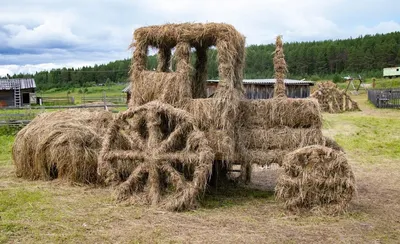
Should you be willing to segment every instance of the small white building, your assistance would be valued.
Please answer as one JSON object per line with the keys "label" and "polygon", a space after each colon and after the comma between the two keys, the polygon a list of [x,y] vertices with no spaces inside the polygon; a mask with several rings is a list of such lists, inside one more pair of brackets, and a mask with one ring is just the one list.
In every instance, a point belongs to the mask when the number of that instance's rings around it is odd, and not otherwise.
{"label": "small white building", "polygon": [[387,67],[389,68],[384,68],[383,71],[383,77],[385,78],[400,77],[400,67]]}

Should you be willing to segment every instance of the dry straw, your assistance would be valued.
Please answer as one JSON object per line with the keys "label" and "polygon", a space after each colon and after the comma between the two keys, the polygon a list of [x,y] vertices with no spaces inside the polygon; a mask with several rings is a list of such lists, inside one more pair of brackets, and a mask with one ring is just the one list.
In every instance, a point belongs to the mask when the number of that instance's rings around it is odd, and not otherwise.
{"label": "dry straw", "polygon": [[286,62],[284,58],[283,47],[283,43],[280,35],[276,39],[276,49],[274,55],[274,60],[273,58],[274,65],[275,77],[276,81],[274,89],[274,97],[277,97],[282,98],[286,97],[286,89],[284,81],[287,71],[287,67]]}
{"label": "dry straw", "polygon": [[17,134],[12,151],[13,160],[16,167],[16,172],[17,176],[33,180],[39,179],[46,180],[61,178],[73,182],[93,184],[100,183],[101,179],[97,175],[97,155],[100,150],[103,136],[112,118],[112,113],[104,111],[66,110],[56,112],[40,114]]}
{"label": "dry straw", "polygon": [[286,97],[284,80],[287,70],[286,63],[284,58],[282,41],[279,35],[276,41],[276,47],[274,61],[274,65],[276,81],[274,95],[273,99],[247,100],[240,101],[240,121],[238,133],[239,134],[237,151],[241,153],[236,157],[243,163],[242,167],[249,168],[253,164],[264,165],[277,164],[282,165],[283,157],[288,153],[299,148],[311,145],[325,145],[325,139],[321,133],[322,121],[321,114],[318,102],[314,99],[294,99]]}
{"label": "dry straw", "polygon": [[277,198],[282,200],[288,209],[298,211],[296,210],[310,209],[314,211],[321,211],[328,214],[336,214],[345,211],[355,192],[355,182],[353,173],[343,152],[321,146],[309,146],[297,150],[286,155],[283,162],[284,173],[280,176],[275,190]]}
{"label": "dry straw", "polygon": [[[224,97],[227,91],[231,92],[233,88],[243,91],[242,83],[244,62],[244,47],[245,43],[244,38],[233,26],[226,24],[206,23],[208,24],[192,23],[185,23],[183,24],[169,24],[157,26],[150,26],[137,29],[134,34],[134,40],[131,46],[134,50],[131,70],[132,94],[131,107],[137,106],[153,100],[159,100],[166,103],[174,105],[181,105],[186,104],[187,100],[193,98],[205,98],[205,83],[207,76],[206,62],[207,60],[207,49],[214,46],[218,49],[219,75],[220,80],[215,97]],[[157,72],[152,72],[146,71],[147,53],[148,47],[155,47],[159,49]],[[176,62],[176,71],[172,72],[168,69],[171,57],[170,52],[172,48],[176,49],[174,55]],[[196,58],[195,70],[193,70],[190,64],[190,54],[191,48],[195,48]],[[193,74],[194,82],[190,82]]]}
{"label": "dry straw", "polygon": [[196,206],[198,198],[204,190],[211,173],[212,164],[214,156],[205,136],[196,126],[192,116],[187,112],[157,101],[153,101],[136,108],[131,108],[120,114],[111,125],[107,132],[99,157],[99,173],[106,179],[106,183],[116,185],[116,196],[118,200],[128,200],[134,203],[155,205],[170,210],[180,210],[192,208]]}
{"label": "dry straw", "polygon": [[[236,126],[239,115],[239,101],[244,98],[242,85],[245,50],[245,38],[232,25],[211,23],[204,24],[196,23],[185,23],[183,24],[170,24],[158,26],[152,26],[140,28],[135,31],[132,46],[134,50],[131,69],[132,95],[130,107],[136,107],[155,100],[172,105],[187,111],[196,118],[196,124],[205,134],[218,158],[226,163],[234,160],[236,144]],[[206,98],[207,63],[207,49],[214,46],[218,51],[218,60],[219,82],[218,87],[212,98]],[[158,68],[155,72],[146,70],[147,54],[148,47],[155,47],[159,49],[158,62]],[[171,61],[170,51],[175,47],[174,59],[176,63],[176,71],[171,71],[168,67]],[[194,49],[195,68],[190,66],[190,56]]]}
{"label": "dry straw", "polygon": [[241,122],[239,132],[240,160],[247,168],[253,164],[263,165],[278,164],[284,167],[284,173],[279,179],[276,188],[277,197],[284,202],[286,207],[290,209],[316,209],[323,210],[329,213],[337,213],[345,209],[354,192],[354,177],[340,146],[333,140],[323,136],[321,129],[322,121],[320,107],[316,99],[295,99],[287,98],[285,94],[284,78],[287,71],[283,53],[281,38],[278,36],[274,60],[276,81],[274,98],[266,100],[241,101]]}
{"label": "dry straw", "polygon": [[[18,176],[30,179],[43,179],[64,178],[75,182],[90,183],[104,182],[115,187],[117,200],[153,205],[171,210],[181,210],[195,207],[199,198],[207,186],[211,173],[218,175],[230,167],[230,163],[236,161],[242,164],[241,179],[249,183],[251,176],[252,164],[267,165],[274,163],[284,166],[285,172],[277,187],[277,195],[290,208],[312,208],[316,206],[327,206],[339,210],[345,207],[354,190],[354,178],[339,145],[331,139],[324,137],[321,131],[322,121],[320,108],[316,99],[292,99],[285,96],[284,78],[287,71],[281,38],[277,37],[274,64],[277,83],[273,99],[261,100],[245,100],[243,94],[244,37],[230,25],[210,23],[206,24],[192,24],[186,23],[138,28],[134,34],[131,80],[132,97],[129,110],[121,113],[113,120],[110,113],[73,110],[41,115],[35,119],[17,135],[13,150],[13,157]],[[213,98],[206,98],[207,48],[217,46],[218,54],[220,82]],[[156,71],[146,71],[147,51],[149,47],[158,47],[158,66]],[[175,48],[176,71],[171,71],[172,48]],[[191,68],[190,57],[194,49],[196,58],[195,69]],[[211,172],[215,161],[222,162],[222,167],[215,167],[215,172]]]}
{"label": "dry straw", "polygon": [[311,94],[311,98],[312,97],[317,99],[321,107],[322,111],[332,113],[338,113],[348,111],[360,111],[358,104],[350,98],[350,96],[343,90],[339,89],[335,83],[329,81],[327,82],[322,82],[317,84],[318,88],[316,91]]}

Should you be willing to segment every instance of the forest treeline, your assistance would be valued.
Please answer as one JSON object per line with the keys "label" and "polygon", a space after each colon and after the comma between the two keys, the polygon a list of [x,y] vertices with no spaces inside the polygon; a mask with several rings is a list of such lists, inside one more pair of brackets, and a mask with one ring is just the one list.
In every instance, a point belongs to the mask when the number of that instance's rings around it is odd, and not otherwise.
{"label": "forest treeline", "polygon": [[[285,57],[289,71],[288,78],[303,78],[315,80],[320,79],[332,79],[336,81],[345,75],[361,75],[365,77],[382,77],[382,68],[400,65],[400,31],[387,34],[368,35],[342,40],[333,40],[306,42],[298,42],[286,43],[284,47]],[[34,77],[39,89],[60,88],[83,87],[97,84],[118,83],[127,82],[131,60],[125,59],[91,67],[54,69],[50,71],[44,71],[33,74],[16,74],[12,78]],[[251,45],[246,48],[245,78],[249,79],[260,78],[273,78],[273,65],[272,60],[275,47],[272,43],[267,45]],[[217,50],[211,48],[208,53],[208,79],[218,79]],[[156,55],[150,55],[148,59],[148,70],[154,70],[157,65]]]}

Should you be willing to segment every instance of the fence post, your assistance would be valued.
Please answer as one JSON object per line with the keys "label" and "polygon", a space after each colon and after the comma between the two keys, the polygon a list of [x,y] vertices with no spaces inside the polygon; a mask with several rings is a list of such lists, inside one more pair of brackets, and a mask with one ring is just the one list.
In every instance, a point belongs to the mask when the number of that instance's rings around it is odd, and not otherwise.
{"label": "fence post", "polygon": [[107,110],[106,103],[106,98],[105,91],[103,91],[103,100],[104,106],[104,110]]}

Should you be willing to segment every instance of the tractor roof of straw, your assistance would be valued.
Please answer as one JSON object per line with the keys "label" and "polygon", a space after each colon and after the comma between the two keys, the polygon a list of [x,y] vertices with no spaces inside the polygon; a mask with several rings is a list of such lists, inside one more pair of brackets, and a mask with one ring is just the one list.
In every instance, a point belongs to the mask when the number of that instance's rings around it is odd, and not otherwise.
{"label": "tractor roof of straw", "polygon": [[[322,204],[334,209],[344,209],[354,192],[354,178],[338,145],[333,141],[323,136],[321,129],[322,123],[320,109],[315,99],[292,99],[286,97],[284,81],[286,69],[281,38],[277,38],[274,62],[277,81],[274,98],[261,100],[248,100],[244,98],[242,81],[245,55],[245,38],[232,25],[212,23],[186,23],[144,27],[135,31],[132,45],[134,49],[131,70],[131,100],[127,111],[119,114],[109,128],[100,153],[98,170],[109,183],[117,185],[117,199],[122,200],[129,199],[135,202],[154,205],[173,210],[182,210],[196,206],[198,198],[217,176],[229,178],[233,175],[230,170],[233,164],[240,164],[239,180],[244,183],[250,182],[252,165],[268,165],[275,163],[285,167],[285,173],[278,182],[276,192],[288,208],[309,207]],[[206,98],[207,64],[207,51],[211,46],[217,49],[219,80],[218,87],[212,98]],[[146,70],[148,51],[150,47],[158,48],[158,65],[156,71]],[[330,188],[319,177],[337,164],[341,165],[326,179],[327,183],[348,186],[339,188]],[[302,182],[315,183],[316,190],[311,187],[303,189],[298,178],[302,178]],[[320,166],[316,167],[307,166],[308,161]],[[195,56],[194,65],[189,61]],[[329,188],[332,194],[323,191]],[[175,68],[171,69],[173,61]]]}

